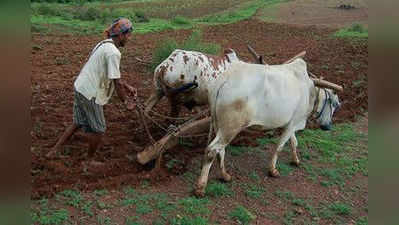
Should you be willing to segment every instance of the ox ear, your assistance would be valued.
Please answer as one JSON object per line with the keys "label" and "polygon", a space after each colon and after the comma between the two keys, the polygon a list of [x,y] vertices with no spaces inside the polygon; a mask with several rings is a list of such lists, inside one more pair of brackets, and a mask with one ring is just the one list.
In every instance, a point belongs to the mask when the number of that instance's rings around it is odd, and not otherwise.
{"label": "ox ear", "polygon": [[236,52],[232,49],[230,48],[229,48],[228,48],[224,50],[224,55],[226,55],[231,54]]}

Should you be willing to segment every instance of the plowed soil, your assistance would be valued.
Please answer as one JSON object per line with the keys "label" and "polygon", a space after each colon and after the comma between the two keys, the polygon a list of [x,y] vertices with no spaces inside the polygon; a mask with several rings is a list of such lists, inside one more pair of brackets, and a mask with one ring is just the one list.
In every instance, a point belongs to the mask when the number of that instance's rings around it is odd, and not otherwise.
{"label": "plowed soil", "polygon": [[[179,157],[183,164],[175,170],[162,170],[161,176],[154,176],[149,172],[153,165],[141,166],[133,159],[137,152],[142,151],[150,142],[135,113],[126,111],[116,96],[105,108],[105,114],[107,121],[107,129],[104,147],[95,155],[95,160],[103,163],[89,164],[85,155],[87,148],[84,133],[77,133],[63,148],[63,159],[48,160],[43,157],[72,120],[73,83],[85,61],[87,56],[96,43],[102,40],[102,36],[81,36],[54,34],[49,35],[33,34],[31,59],[32,67],[32,104],[31,109],[32,123],[32,164],[31,168],[32,186],[32,198],[38,198],[42,196],[50,196],[56,192],[71,188],[78,188],[82,190],[92,190],[102,188],[115,188],[126,183],[133,186],[144,179],[158,179],[152,181],[160,183],[167,181],[170,177],[185,171],[184,165],[196,155],[202,154],[207,138],[191,140],[194,146],[181,145],[170,151],[163,161],[163,166],[170,158]],[[247,41],[259,53],[264,55],[267,63],[272,64],[281,63],[305,49],[309,71],[322,76],[327,80],[344,86],[345,90],[340,96],[342,108],[335,116],[337,123],[353,121],[366,110],[368,105],[367,82],[368,58],[367,41],[358,41],[332,38],[333,29],[264,23],[257,20],[247,20],[234,24],[209,27],[203,27],[203,41],[218,43],[224,48],[234,48],[242,60],[253,61],[246,47]],[[122,52],[121,66],[123,79],[139,90],[139,97],[142,102],[148,97],[153,88],[151,71],[148,66],[136,60],[136,57],[150,62],[152,52],[159,41],[172,37],[182,40],[191,34],[191,30],[180,30],[178,31],[166,31],[154,34],[134,35]],[[235,140],[235,144],[253,144],[252,141],[258,134],[241,133]],[[164,131],[151,123],[150,128],[156,139],[164,135]],[[165,115],[169,110],[164,100],[155,110]],[[166,126],[169,121],[157,120]]]}

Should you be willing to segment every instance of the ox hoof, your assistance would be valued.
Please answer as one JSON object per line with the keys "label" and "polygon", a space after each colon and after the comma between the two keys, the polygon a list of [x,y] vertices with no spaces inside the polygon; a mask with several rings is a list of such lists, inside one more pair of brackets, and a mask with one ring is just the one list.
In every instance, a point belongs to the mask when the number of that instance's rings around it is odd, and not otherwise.
{"label": "ox hoof", "polygon": [[300,165],[300,161],[292,161],[289,163],[293,166],[299,167]]}
{"label": "ox hoof", "polygon": [[272,169],[270,170],[269,171],[269,176],[272,177],[276,177],[276,178],[280,176],[280,175],[277,169]]}
{"label": "ox hoof", "polygon": [[198,187],[194,190],[194,194],[197,198],[201,198],[205,197],[205,188],[202,188]]}
{"label": "ox hoof", "polygon": [[223,181],[227,182],[231,182],[232,178],[231,175],[227,174],[228,173],[224,173],[222,174],[223,178]]}

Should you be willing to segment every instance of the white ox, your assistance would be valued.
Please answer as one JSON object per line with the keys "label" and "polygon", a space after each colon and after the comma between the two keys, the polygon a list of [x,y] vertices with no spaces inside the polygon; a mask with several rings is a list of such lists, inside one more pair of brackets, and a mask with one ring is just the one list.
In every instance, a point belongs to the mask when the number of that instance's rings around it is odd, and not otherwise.
{"label": "white ox", "polygon": [[226,72],[221,75],[226,79],[217,82],[218,88],[212,89],[213,93],[209,93],[212,122],[216,135],[205,151],[201,174],[198,179],[195,194],[202,197],[207,183],[209,171],[214,160],[217,156],[224,181],[230,181],[231,177],[226,171],[224,165],[225,148],[239,132],[248,127],[258,125],[265,129],[284,128],[284,129],[270,162],[269,175],[274,176],[279,176],[276,166],[278,154],[283,148],[284,144],[290,139],[293,163],[299,166],[299,159],[296,152],[297,142],[294,132],[305,128],[307,118],[314,113],[318,122],[324,130],[331,128],[333,112],[340,106],[338,96],[330,89],[315,87],[314,82],[309,78],[305,61],[301,59],[296,59],[292,63],[280,65],[268,65],[250,64],[240,61],[234,62]]}
{"label": "white ox", "polygon": [[[168,97],[171,107],[171,116],[176,116],[179,112],[179,104],[181,103],[190,109],[195,106],[208,104],[208,90],[213,88],[215,81],[219,79],[221,73],[222,73],[228,69],[232,62],[239,60],[234,50],[228,49],[225,51],[223,56],[217,56],[204,54],[200,52],[181,50],[177,49],[171,53],[171,55],[160,64],[156,68],[154,72],[154,83],[155,89],[146,103],[146,114],[159,102],[164,95]],[[194,85],[198,85],[198,87],[193,88]]]}

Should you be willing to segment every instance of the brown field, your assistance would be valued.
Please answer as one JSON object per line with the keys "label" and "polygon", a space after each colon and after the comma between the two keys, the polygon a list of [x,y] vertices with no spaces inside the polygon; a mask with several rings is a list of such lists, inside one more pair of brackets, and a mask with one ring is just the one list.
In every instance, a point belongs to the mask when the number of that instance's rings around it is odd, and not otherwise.
{"label": "brown field", "polygon": [[[162,163],[161,173],[155,174],[151,173],[152,165],[140,166],[132,157],[147,146],[149,141],[138,119],[136,114],[125,110],[116,96],[105,108],[105,115],[107,119],[107,131],[104,147],[95,155],[95,160],[103,163],[96,166],[88,165],[85,154],[87,149],[84,133],[78,133],[63,148],[64,159],[48,160],[43,157],[68,124],[72,122],[73,83],[88,54],[95,44],[103,38],[99,36],[77,36],[66,34],[43,35],[32,34],[32,46],[41,46],[32,50],[31,58],[32,68],[32,104],[31,109],[32,123],[32,200],[51,196],[66,189],[77,189],[86,192],[105,188],[113,191],[106,201],[112,202],[119,197],[121,188],[129,186],[141,189],[143,182],[149,182],[151,188],[148,192],[160,192],[183,196],[190,196],[191,183],[184,180],[182,174],[190,171],[198,176],[200,168],[200,161],[207,138],[192,140],[193,146],[181,145],[167,153]],[[339,39],[331,37],[336,27],[367,19],[366,6],[360,4],[358,9],[346,12],[331,8],[335,3],[323,8],[317,8],[315,1],[300,0],[281,4],[273,21],[286,24],[269,23],[256,19],[245,20],[235,24],[207,27],[203,27],[203,40],[220,44],[224,48],[234,48],[242,60],[253,61],[245,46],[247,41],[263,56],[268,64],[278,64],[304,50],[308,51],[305,57],[310,71],[330,81],[344,86],[345,90],[340,96],[343,106],[335,117],[335,123],[353,123],[367,134],[367,118],[357,122],[368,109],[367,79],[368,63],[368,41]],[[361,209],[367,207],[367,176],[359,175],[346,182],[344,191],[334,186],[324,187],[309,180],[303,167],[297,168],[290,175],[276,179],[263,179],[266,175],[266,163],[271,153],[271,146],[264,149],[266,158],[256,158],[254,154],[238,158],[227,157],[226,161],[227,167],[237,183],[249,181],[247,175],[252,170],[261,176],[261,184],[267,188],[268,204],[263,205],[245,197],[242,192],[237,191],[231,199],[224,198],[223,206],[218,205],[212,206],[210,220],[223,224],[232,224],[224,215],[238,202],[256,211],[257,218],[255,224],[282,224],[281,220],[287,208],[286,204],[272,194],[278,190],[289,190],[297,196],[312,198],[315,204],[323,200],[332,202],[349,198],[345,190],[360,186],[359,192],[352,195],[348,201],[357,211],[351,216],[342,217],[346,224],[353,224],[356,218],[368,215]],[[191,30],[180,30],[140,35],[134,35],[122,53],[123,58],[121,64],[123,79],[138,89],[140,99],[143,103],[153,88],[152,73],[147,66],[137,61],[134,57],[149,60],[157,42],[168,37],[174,37],[178,40],[183,40],[191,34]],[[236,146],[257,146],[256,139],[263,134],[241,133],[232,144]],[[117,224],[124,224],[122,218],[128,211],[107,211],[97,210],[95,215],[107,215]],[[160,138],[165,133],[153,124],[150,128],[156,138]],[[165,115],[169,110],[164,100],[156,109]],[[150,224],[155,216],[143,216],[143,224]],[[167,163],[176,158],[180,163],[171,169]],[[321,219],[318,224],[336,224],[331,219]],[[285,151],[279,159],[287,162],[290,156]],[[263,17],[268,12],[259,10],[256,16]],[[98,224],[95,220],[88,219],[86,224]],[[215,167],[210,178],[215,179]],[[309,212],[304,212],[303,218],[309,217]],[[79,213],[71,209],[74,215],[79,217]],[[163,125],[168,125],[167,121],[160,121]],[[362,143],[363,148],[367,148],[367,144]]]}

